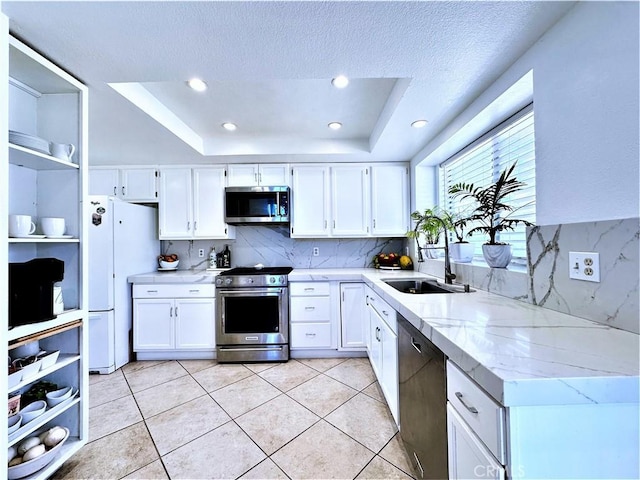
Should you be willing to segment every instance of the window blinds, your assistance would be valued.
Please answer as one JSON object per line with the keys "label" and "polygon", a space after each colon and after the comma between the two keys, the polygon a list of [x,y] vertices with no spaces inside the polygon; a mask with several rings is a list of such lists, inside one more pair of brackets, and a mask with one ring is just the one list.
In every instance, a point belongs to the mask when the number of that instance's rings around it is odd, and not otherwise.
{"label": "window blinds", "polygon": [[[440,206],[449,212],[469,213],[474,205],[473,199],[452,198],[448,193],[450,186],[459,182],[471,183],[483,187],[497,180],[501,172],[516,162],[515,177],[526,184],[523,189],[507,197],[506,202],[515,208],[510,217],[527,220],[535,224],[535,154],[534,121],[533,103],[526,107],[491,130],[441,164],[439,170],[439,192]],[[511,244],[514,259],[526,259],[526,227],[522,225],[517,227],[514,231],[503,231],[498,234],[497,241]],[[481,245],[489,239],[483,233],[476,233],[471,237],[465,237],[466,240],[476,245],[475,255],[481,255]],[[466,226],[465,233],[469,231],[474,226]]]}

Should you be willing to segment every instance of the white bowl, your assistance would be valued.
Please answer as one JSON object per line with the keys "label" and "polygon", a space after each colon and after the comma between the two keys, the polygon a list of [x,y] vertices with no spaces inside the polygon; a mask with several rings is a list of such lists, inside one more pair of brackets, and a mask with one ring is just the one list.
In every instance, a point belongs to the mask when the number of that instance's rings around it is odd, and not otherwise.
{"label": "white bowl", "polygon": [[20,428],[20,427],[22,423],[22,416],[18,414],[8,417],[8,434],[11,434]]}
{"label": "white bowl", "polygon": [[55,364],[59,356],[60,352],[59,350],[49,351],[42,354],[37,357],[42,360],[41,370],[47,369]]}
{"label": "white bowl", "polygon": [[70,398],[73,392],[73,387],[66,387],[64,388],[50,392],[46,394],[46,401],[50,408]]}
{"label": "white bowl", "polygon": [[12,467],[8,467],[8,471],[7,480],[16,480],[30,475],[42,469],[54,460],[60,451],[61,447],[69,437],[69,431],[66,427],[62,427],[66,432],[64,439],[54,447],[46,452],[42,455],[31,460]]}
{"label": "white bowl", "polygon": [[177,269],[180,260],[176,260],[172,262],[168,262],[163,260],[159,260],[159,262],[160,268],[167,269]]}
{"label": "white bowl", "polygon": [[43,400],[39,400],[29,404],[20,411],[20,415],[22,416],[23,424],[27,423],[41,415],[45,412],[47,406],[47,402]]}
{"label": "white bowl", "polygon": [[20,358],[24,358],[37,355],[40,351],[39,340],[28,343],[19,347],[9,350],[9,354],[13,360]]}
{"label": "white bowl", "polygon": [[22,376],[22,380],[26,380],[36,375],[41,370],[42,360],[38,360],[21,368]]}

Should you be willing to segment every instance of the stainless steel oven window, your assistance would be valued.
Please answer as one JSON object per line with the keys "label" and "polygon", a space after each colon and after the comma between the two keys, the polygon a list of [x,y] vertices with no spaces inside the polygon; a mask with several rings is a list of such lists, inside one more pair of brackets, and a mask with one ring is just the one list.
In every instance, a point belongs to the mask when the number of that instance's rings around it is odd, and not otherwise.
{"label": "stainless steel oven window", "polygon": [[265,344],[281,344],[288,343],[288,323],[289,313],[287,288],[254,289],[217,290],[217,304],[216,341],[218,345]]}

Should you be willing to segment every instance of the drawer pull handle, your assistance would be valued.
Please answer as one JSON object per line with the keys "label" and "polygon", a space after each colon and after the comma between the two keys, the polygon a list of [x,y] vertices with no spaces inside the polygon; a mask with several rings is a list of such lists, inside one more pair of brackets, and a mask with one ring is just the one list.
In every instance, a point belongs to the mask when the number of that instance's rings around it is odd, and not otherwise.
{"label": "drawer pull handle", "polygon": [[189,290],[190,293],[198,293],[201,291],[198,289],[194,289],[196,290]]}
{"label": "drawer pull handle", "polygon": [[156,290],[147,290],[147,293],[158,293],[158,291]]}
{"label": "drawer pull handle", "polygon": [[315,310],[315,307],[313,306],[309,306],[305,307],[305,310]]}
{"label": "drawer pull handle", "polygon": [[316,335],[316,333],[306,333],[305,335],[308,337],[315,337]]}
{"label": "drawer pull handle", "polygon": [[303,289],[305,290],[303,291],[313,291],[316,289],[313,287],[308,287]]}
{"label": "drawer pull handle", "polygon": [[416,342],[414,338],[415,337],[411,337],[411,343],[413,347],[417,352],[421,354],[422,352],[421,345]]}
{"label": "drawer pull handle", "polygon": [[455,396],[457,397],[464,407],[472,413],[474,414],[478,414],[478,410],[474,407],[466,403],[464,399],[463,394],[460,392],[455,392]]}
{"label": "drawer pull handle", "polygon": [[388,316],[388,312],[384,310],[382,310],[382,313],[386,316]]}
{"label": "drawer pull handle", "polygon": [[369,297],[369,300],[372,302],[376,301],[375,300],[375,298],[373,297]]}

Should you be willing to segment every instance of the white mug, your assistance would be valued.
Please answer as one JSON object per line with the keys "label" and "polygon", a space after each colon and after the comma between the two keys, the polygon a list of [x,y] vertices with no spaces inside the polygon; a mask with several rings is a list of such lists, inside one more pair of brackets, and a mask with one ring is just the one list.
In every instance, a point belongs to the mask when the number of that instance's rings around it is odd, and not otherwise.
{"label": "white mug", "polygon": [[32,217],[29,215],[9,215],[9,236],[21,236],[30,235],[35,232],[35,225],[32,221]]}
{"label": "white mug", "polygon": [[65,160],[71,160],[72,155],[75,151],[75,146],[72,144],[62,144],[58,143],[50,142],[50,151],[52,156]]}
{"label": "white mug", "polygon": [[46,236],[60,236],[64,235],[65,231],[65,219],[58,217],[44,217],[40,219],[40,223],[42,231]]}

